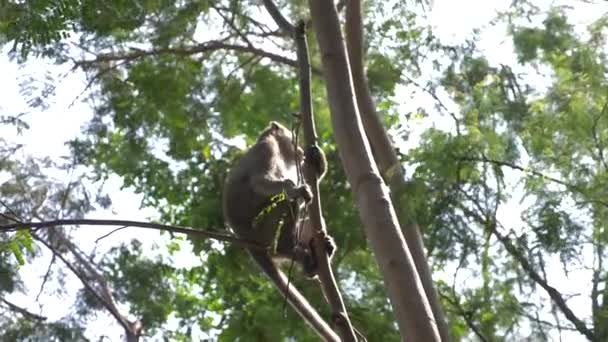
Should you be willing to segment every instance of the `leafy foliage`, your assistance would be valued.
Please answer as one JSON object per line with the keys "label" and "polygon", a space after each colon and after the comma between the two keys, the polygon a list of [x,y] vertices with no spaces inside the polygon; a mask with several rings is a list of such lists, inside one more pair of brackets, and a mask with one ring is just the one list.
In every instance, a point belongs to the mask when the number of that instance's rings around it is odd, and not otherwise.
{"label": "leafy foliage", "polygon": [[[455,340],[552,340],[561,335],[599,341],[608,339],[605,266],[608,237],[606,208],[608,119],[606,67],[606,16],[601,16],[582,31],[565,6],[543,10],[530,1],[517,1],[490,24],[504,29],[513,48],[513,63],[496,60],[479,47],[483,32],[478,30],[463,44],[445,44],[426,24],[420,12],[403,2],[365,2],[365,20],[367,76],[385,126],[392,132],[408,175],[408,185],[395,209],[411,208],[424,233],[424,241]],[[143,205],[157,209],[161,222],[225,232],[220,197],[226,172],[243,151],[235,146],[252,142],[271,119],[290,124],[299,102],[291,42],[261,17],[258,5],[231,1],[47,1],[5,2],[0,9],[0,37],[20,59],[46,57],[84,69],[92,86],[87,98],[95,112],[79,137],[70,142],[74,161],[93,170],[87,177],[101,181],[114,174],[143,197]],[[240,248],[189,237],[198,265],[184,268],[170,259],[185,243],[174,236],[160,259],[149,258],[138,241],[114,247],[97,266],[104,280],[112,284],[114,300],[128,307],[128,313],[142,322],[147,334],[184,342],[200,334],[224,340],[317,340],[290,309],[283,311],[280,297]],[[317,127],[331,168],[321,186],[323,208],[329,229],[339,244],[334,266],[354,324],[372,341],[399,340],[383,283],[367,246],[332,136],[322,77],[314,77],[312,88]],[[82,217],[94,208],[94,199],[84,188],[64,186],[45,177],[50,160],[18,161],[7,146],[0,159],[0,169],[13,177],[0,185],[0,198],[21,217]],[[0,320],[4,339],[81,340],[86,322],[108,306],[89,289],[82,289],[77,304],[77,319],[43,323],[27,316]],[[22,232],[0,235],[0,292],[10,293],[22,290],[17,268],[36,259],[39,242],[59,240],[58,251],[69,253],[69,234],[43,235]],[[315,283],[301,280],[296,269],[291,280],[327,318],[328,310]],[[404,115],[407,100],[400,95],[415,88],[429,98],[420,107]],[[278,1],[291,20],[307,15],[306,2]],[[568,276],[591,280],[588,289],[566,287]],[[0,123],[27,129],[27,123],[17,116],[0,117]],[[592,304],[583,308],[570,294],[587,290]],[[320,57],[311,36],[312,67],[318,74]],[[420,136],[411,149],[405,148],[406,138]],[[99,205],[109,204],[99,195]]]}

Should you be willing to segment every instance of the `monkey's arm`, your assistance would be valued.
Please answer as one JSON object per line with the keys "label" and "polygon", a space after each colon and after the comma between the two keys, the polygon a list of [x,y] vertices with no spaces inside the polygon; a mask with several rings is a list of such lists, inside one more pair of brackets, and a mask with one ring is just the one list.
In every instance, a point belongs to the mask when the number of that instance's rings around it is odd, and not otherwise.
{"label": "monkey's arm", "polygon": [[273,179],[266,174],[261,174],[250,177],[250,184],[253,190],[257,193],[264,196],[272,196],[282,192],[282,191],[291,192],[296,187],[293,181],[288,179],[282,180]]}
{"label": "monkey's arm", "polygon": [[289,199],[302,198],[308,203],[312,198],[312,194],[308,186],[304,185],[297,187],[293,181],[289,179],[277,180],[266,174],[259,174],[261,175],[252,176],[250,180],[250,184],[254,192],[267,197],[275,195],[285,191]]}

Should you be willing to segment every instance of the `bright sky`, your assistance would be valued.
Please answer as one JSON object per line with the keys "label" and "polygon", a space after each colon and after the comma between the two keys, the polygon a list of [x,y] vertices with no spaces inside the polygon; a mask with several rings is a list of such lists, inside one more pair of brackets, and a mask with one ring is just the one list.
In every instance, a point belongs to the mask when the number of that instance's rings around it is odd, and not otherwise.
{"label": "bright sky", "polygon": [[[78,99],[87,84],[81,71],[69,72],[70,65],[59,67],[39,60],[27,62],[22,68],[8,60],[6,47],[0,54],[0,73],[3,77],[0,87],[0,115],[12,115],[26,111],[25,120],[31,125],[31,129],[18,136],[11,128],[0,127],[0,135],[11,141],[25,144],[21,155],[47,156],[54,160],[70,154],[63,143],[78,134],[81,126],[92,116],[90,107]],[[488,29],[487,24],[497,11],[506,8],[511,0],[460,0],[436,0],[430,16],[437,35],[445,41],[459,41],[468,36],[474,27],[481,27],[485,29],[481,44],[490,60],[513,64],[513,55],[509,53],[510,45],[505,40],[503,27]],[[90,218],[116,218],[144,220],[154,216],[154,210],[140,210],[139,205],[141,197],[126,189],[120,189],[120,180],[115,177],[109,182],[106,190],[111,194],[113,205],[111,210],[93,213]],[[106,249],[121,241],[127,241],[134,237],[146,236],[148,248],[155,242],[162,244],[165,239],[159,239],[158,234],[151,230],[126,229],[114,234],[96,246],[94,240],[112,230],[98,227],[80,229],[76,234],[79,246],[86,251],[96,247],[98,251]],[[10,300],[35,312],[57,319],[66,314],[66,302],[74,299],[69,295],[62,296],[52,295],[48,292],[41,307],[34,303],[32,294],[11,296]],[[48,263],[38,261],[37,265],[24,267],[21,274],[28,289],[36,294],[41,283],[41,276],[46,270]],[[48,109],[29,108],[26,102],[41,94],[47,74],[58,80],[55,94],[43,100],[48,104]],[[608,5],[602,10],[582,2],[576,2],[575,23],[588,23],[608,11]],[[119,341],[121,332],[113,320],[101,319],[88,331],[95,335],[95,331],[103,331],[113,341]],[[29,96],[20,93],[19,84],[31,77],[39,87],[39,91]],[[183,265],[197,261],[187,249],[174,259],[177,265]],[[422,99],[404,106],[432,108],[430,99]],[[579,282],[572,282],[572,274],[570,279],[558,279],[559,285],[566,284],[573,289],[584,285]],[[576,308],[578,312],[588,312],[588,299],[582,298]],[[420,130],[431,125],[439,125],[443,120],[439,119],[420,123]],[[74,277],[67,285],[69,290],[79,289],[80,285]],[[582,340],[578,334],[573,334],[567,341]],[[60,179],[68,179],[66,174],[53,175]],[[0,182],[6,180],[6,175],[0,174]],[[564,274],[558,268],[556,274],[560,277]],[[511,216],[508,208],[503,216]],[[412,139],[411,143],[416,144],[416,139]],[[578,279],[589,279],[585,276]]]}

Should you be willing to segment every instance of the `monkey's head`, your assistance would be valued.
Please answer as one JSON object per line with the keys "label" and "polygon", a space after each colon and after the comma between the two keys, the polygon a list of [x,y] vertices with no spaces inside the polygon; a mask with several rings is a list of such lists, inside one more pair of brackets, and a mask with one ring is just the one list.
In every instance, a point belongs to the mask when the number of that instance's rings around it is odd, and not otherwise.
{"label": "monkey's head", "polygon": [[258,143],[270,138],[274,139],[278,144],[282,154],[287,157],[293,158],[295,160],[296,156],[301,161],[303,157],[303,151],[298,145],[297,152],[294,151],[294,143],[292,131],[278,122],[274,121],[271,121],[268,127],[263,131],[258,139]]}

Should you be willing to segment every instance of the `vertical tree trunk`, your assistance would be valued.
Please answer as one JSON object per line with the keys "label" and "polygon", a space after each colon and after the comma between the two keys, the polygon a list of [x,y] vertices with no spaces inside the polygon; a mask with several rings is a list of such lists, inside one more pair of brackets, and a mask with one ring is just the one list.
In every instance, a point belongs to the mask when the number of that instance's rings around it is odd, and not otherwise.
{"label": "vertical tree trunk", "polygon": [[408,341],[422,341],[427,342],[440,341],[438,330],[422,284],[416,270],[413,260],[400,229],[387,189],[378,171],[362,126],[357,107],[343,38],[340,30],[337,12],[333,2],[322,0],[309,0],[312,19],[322,57],[334,133],[343,165],[359,208],[359,212],[369,241],[382,273],[397,320],[402,338]]}
{"label": "vertical tree trunk", "polygon": [[346,20],[345,29],[348,55],[357,102],[365,131],[370,143],[373,155],[383,178],[388,184],[391,191],[391,199],[397,209],[398,217],[402,232],[415,263],[417,272],[420,277],[432,310],[442,341],[450,342],[450,331],[437,294],[427,260],[419,227],[409,207],[405,192],[405,176],[394,148],[377,114],[375,105],[369,89],[368,83],[364,73],[363,58],[363,42],[361,4],[361,0],[350,0],[346,8]]}

